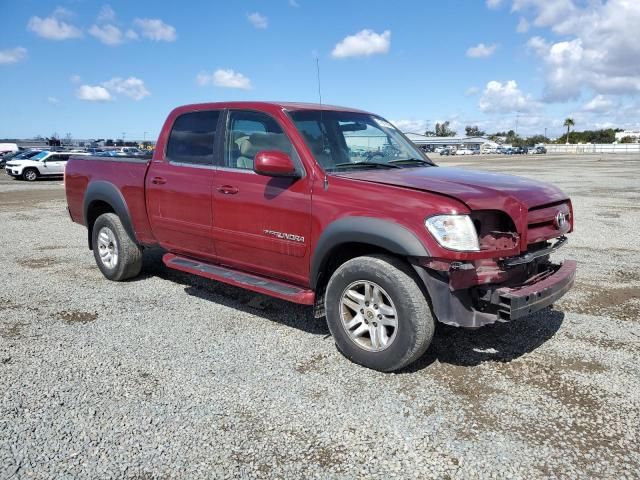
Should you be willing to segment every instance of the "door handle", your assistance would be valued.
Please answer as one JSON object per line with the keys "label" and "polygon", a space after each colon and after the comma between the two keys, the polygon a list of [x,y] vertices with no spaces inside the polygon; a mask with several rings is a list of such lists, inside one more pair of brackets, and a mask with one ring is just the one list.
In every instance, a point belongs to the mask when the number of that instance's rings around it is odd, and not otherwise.
{"label": "door handle", "polygon": [[161,185],[166,183],[166,179],[162,177],[155,177],[152,179],[152,183],[154,184]]}
{"label": "door handle", "polygon": [[237,189],[239,188],[229,185],[224,185],[217,188],[217,190],[223,194],[237,194],[239,190]]}

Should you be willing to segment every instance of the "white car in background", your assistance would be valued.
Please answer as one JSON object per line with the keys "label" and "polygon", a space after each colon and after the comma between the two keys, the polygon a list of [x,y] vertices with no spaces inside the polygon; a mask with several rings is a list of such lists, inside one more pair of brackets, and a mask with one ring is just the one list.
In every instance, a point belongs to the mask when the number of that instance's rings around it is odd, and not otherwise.
{"label": "white car in background", "polygon": [[474,153],[472,149],[466,148],[458,148],[455,153],[457,155],[471,155]]}
{"label": "white car in background", "polygon": [[29,181],[35,181],[38,177],[53,176],[63,176],[66,164],[71,155],[89,155],[85,153],[55,152],[47,151],[43,151],[29,159],[10,161],[5,165],[5,170],[8,175]]}

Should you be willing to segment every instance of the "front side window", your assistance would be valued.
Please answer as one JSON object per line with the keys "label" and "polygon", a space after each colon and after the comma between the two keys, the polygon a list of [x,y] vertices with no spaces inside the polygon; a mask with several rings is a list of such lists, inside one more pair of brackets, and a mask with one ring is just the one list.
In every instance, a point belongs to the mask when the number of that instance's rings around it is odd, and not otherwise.
{"label": "front side window", "polygon": [[271,117],[264,113],[248,111],[229,111],[228,134],[225,157],[225,167],[252,170],[256,154],[262,151],[282,151],[293,157],[294,150],[288,138],[278,123]]}
{"label": "front side window", "polygon": [[410,142],[404,138],[396,128],[388,122],[371,114],[354,112],[303,110],[289,113],[317,161],[325,171],[336,171],[359,168],[385,168],[423,166],[433,165],[431,161]]}
{"label": "front side window", "polygon": [[178,117],[175,121],[169,136],[166,157],[173,162],[203,165],[214,165],[214,142],[218,120],[220,115],[220,111],[199,111],[184,114]]}

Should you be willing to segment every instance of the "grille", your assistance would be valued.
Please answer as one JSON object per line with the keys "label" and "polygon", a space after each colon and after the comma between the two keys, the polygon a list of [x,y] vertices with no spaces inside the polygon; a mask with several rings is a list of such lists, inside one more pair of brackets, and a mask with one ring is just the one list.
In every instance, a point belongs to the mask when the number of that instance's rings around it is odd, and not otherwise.
{"label": "grille", "polygon": [[564,228],[560,229],[557,224],[556,217],[560,212],[570,216],[570,207],[568,201],[562,201],[533,208],[528,210],[528,226],[527,243],[531,244],[555,238],[567,232],[570,228],[571,218]]}

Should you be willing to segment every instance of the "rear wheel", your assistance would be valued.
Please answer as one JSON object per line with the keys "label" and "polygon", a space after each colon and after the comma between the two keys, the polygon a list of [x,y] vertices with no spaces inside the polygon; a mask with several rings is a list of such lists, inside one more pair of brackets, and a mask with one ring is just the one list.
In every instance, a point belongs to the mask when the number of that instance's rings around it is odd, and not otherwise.
{"label": "rear wheel", "polygon": [[38,177],[38,172],[36,169],[32,168],[28,168],[23,171],[22,176],[24,180],[31,181],[35,181]]}
{"label": "rear wheel", "polygon": [[432,340],[435,324],[427,300],[419,286],[415,276],[408,265],[395,257],[384,255],[356,257],[346,262],[338,268],[328,282],[325,298],[325,308],[329,327],[338,348],[347,358],[366,367],[385,372],[395,371],[408,365],[416,360],[425,352]]}
{"label": "rear wheel", "polygon": [[99,216],[94,224],[92,232],[92,243],[95,260],[103,275],[110,280],[121,281],[137,276],[141,271],[143,259],[142,250],[129,235],[124,228],[121,221],[115,213],[106,213]]}

